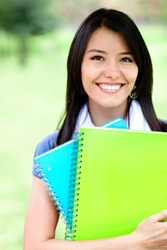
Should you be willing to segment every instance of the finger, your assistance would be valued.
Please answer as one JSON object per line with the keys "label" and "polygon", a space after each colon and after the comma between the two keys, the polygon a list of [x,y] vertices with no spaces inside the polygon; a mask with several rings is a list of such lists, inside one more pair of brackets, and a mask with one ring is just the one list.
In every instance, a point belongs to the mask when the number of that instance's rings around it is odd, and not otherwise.
{"label": "finger", "polygon": [[162,221],[166,219],[167,219],[167,210],[165,210],[161,212],[153,215],[148,218],[154,223]]}

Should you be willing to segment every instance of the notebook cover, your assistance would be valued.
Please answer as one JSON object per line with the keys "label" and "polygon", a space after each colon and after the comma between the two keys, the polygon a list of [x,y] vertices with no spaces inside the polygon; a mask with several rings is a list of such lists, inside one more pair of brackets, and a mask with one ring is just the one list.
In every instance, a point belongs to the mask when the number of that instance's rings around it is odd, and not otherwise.
{"label": "notebook cover", "polygon": [[127,130],[120,130],[97,128],[81,128],[81,137],[79,141],[79,160],[76,176],[77,180],[75,189],[74,206],[73,212],[68,214],[69,226],[66,235],[66,239],[79,240],[103,238],[123,235],[132,232],[142,220],[151,215],[167,208],[167,183],[166,179],[167,173],[167,134],[158,132],[147,132]]}
{"label": "notebook cover", "polygon": [[[67,210],[69,190],[70,171],[72,166],[76,167],[77,156],[75,152],[77,151],[78,136],[76,134],[75,138],[39,156],[34,159],[34,166],[39,173],[40,177],[41,175],[47,187],[52,198],[64,219],[66,220],[67,216]],[[110,128],[118,128],[127,129],[126,123],[121,116],[120,116],[102,125],[102,126]]]}
{"label": "notebook cover", "polygon": [[35,162],[34,167],[38,169],[37,170],[45,183],[47,187],[52,199],[55,203],[60,212],[64,219],[66,219],[66,215],[68,199],[69,188],[70,172],[70,167],[72,162],[71,158],[74,145],[77,143],[77,139],[73,139],[68,142],[61,145],[35,158],[34,161]]}

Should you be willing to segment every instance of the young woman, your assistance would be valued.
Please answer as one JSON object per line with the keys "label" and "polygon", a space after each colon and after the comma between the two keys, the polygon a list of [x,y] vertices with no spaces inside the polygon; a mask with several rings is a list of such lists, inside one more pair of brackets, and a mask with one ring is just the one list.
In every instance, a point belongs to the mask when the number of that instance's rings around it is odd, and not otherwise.
{"label": "young woman", "polygon": [[[81,25],[76,33],[70,49],[68,60],[68,72],[66,102],[66,112],[60,129],[40,142],[36,149],[35,156],[39,155],[71,139],[76,131],[77,133],[81,125],[92,126],[98,126],[116,117],[121,115],[125,120],[129,129],[162,131],[166,132],[166,126],[164,122],[158,120],[152,102],[152,87],[153,83],[152,70],[152,65],[149,53],[144,41],[138,29],[134,23],[126,14],[116,10],[99,9],[88,16]],[[56,239],[55,234],[57,224],[59,218],[59,214],[50,198],[42,180],[38,176],[34,169],[33,172],[33,181],[31,194],[26,218],[24,238],[24,250],[73,250],[77,249],[82,250],[104,250],[153,249],[159,250],[167,248],[167,223],[162,221],[167,218],[167,211],[163,211],[146,219],[138,225],[135,231],[130,234],[118,237],[105,239],[78,241],[79,242]]]}

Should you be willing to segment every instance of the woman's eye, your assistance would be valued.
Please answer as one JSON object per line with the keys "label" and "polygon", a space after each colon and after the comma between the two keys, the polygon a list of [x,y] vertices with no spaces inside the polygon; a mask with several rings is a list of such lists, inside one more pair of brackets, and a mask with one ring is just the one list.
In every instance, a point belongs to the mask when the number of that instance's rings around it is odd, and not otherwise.
{"label": "woman's eye", "polygon": [[91,60],[104,61],[104,58],[102,56],[98,55],[94,56],[91,58]]}
{"label": "woman's eye", "polygon": [[129,57],[125,57],[121,59],[121,61],[126,62],[133,62],[133,59]]}

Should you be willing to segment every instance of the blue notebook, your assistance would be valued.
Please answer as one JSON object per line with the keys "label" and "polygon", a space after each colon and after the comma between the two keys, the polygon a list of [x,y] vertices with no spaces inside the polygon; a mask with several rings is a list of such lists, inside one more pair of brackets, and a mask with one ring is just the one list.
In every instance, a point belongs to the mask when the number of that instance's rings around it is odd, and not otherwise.
{"label": "blue notebook", "polygon": [[[52,198],[60,212],[60,213],[66,222],[67,217],[69,189],[71,178],[70,179],[71,169],[71,165],[76,165],[77,161],[76,155],[76,151],[78,148],[78,134],[73,139],[47,152],[35,158],[34,162],[35,162],[34,166],[42,177],[47,187]],[[110,128],[123,129],[127,129],[127,126],[125,122],[122,117],[118,117],[102,125],[102,127]],[[75,183],[75,177],[74,179],[74,185]]]}

